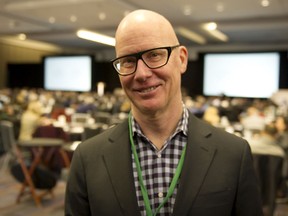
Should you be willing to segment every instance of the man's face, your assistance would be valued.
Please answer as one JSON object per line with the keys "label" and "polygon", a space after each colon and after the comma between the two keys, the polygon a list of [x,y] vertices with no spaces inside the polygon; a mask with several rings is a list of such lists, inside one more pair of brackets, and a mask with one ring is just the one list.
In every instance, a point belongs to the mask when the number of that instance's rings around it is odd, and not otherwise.
{"label": "man's face", "polygon": [[[177,47],[172,50],[169,60],[167,64],[160,68],[155,69],[151,69],[145,65],[145,63],[140,59],[137,63],[137,68],[135,73],[127,76],[120,76],[120,81],[124,90],[131,101],[133,108],[138,109],[141,113],[150,112],[163,111],[167,110],[173,106],[173,100],[180,96],[181,75],[184,71],[181,71],[181,66],[182,62],[180,57],[183,47]],[[129,46],[122,49],[119,47],[121,51],[121,55],[126,55],[155,48],[166,46],[173,46],[178,44],[164,44],[160,45],[159,43],[147,43],[139,48],[139,44],[145,44],[141,39],[142,43],[138,42],[132,42]],[[126,49],[130,51],[122,51]]]}

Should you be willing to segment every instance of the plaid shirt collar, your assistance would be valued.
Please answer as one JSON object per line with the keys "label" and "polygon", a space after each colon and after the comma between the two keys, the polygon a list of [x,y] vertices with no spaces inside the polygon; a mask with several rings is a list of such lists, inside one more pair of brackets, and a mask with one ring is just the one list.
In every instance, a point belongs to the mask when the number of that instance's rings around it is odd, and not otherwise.
{"label": "plaid shirt collar", "polygon": [[[183,135],[187,137],[188,133],[188,124],[189,112],[187,108],[186,108],[184,104],[183,105],[183,111],[182,116],[175,131],[172,135],[168,140],[172,139],[175,135],[181,132],[183,133]],[[148,141],[148,139],[143,133],[141,129],[139,124],[136,121],[132,115],[131,116],[132,129],[133,135],[137,135],[137,136],[146,138]],[[164,145],[163,150],[165,147]]]}

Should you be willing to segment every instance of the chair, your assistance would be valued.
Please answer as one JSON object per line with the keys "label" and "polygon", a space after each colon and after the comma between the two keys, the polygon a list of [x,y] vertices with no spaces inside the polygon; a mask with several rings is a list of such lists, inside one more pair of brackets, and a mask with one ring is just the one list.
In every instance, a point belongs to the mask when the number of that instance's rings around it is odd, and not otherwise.
{"label": "chair", "polygon": [[262,200],[263,206],[266,211],[268,216],[273,216],[276,206],[276,199],[277,191],[279,188],[280,184],[283,179],[282,170],[283,172],[283,158],[279,156],[268,155],[254,154],[253,153],[253,158],[254,164],[259,181],[262,196]]}
{"label": "chair", "polygon": [[13,126],[13,123],[8,121],[1,121],[0,124],[0,134],[1,154],[2,158],[1,159],[3,160],[1,165],[1,169],[3,170],[7,170],[9,166],[10,163],[16,158],[15,151],[14,152],[16,143]]}
{"label": "chair", "polygon": [[109,125],[112,117],[111,113],[108,112],[98,111],[94,113],[93,114],[93,118],[94,118],[96,123],[100,123],[107,124]]}
{"label": "chair", "polygon": [[96,135],[104,131],[108,126],[109,125],[99,123],[98,124],[88,127],[84,127],[84,128],[83,132],[81,136],[81,140],[83,141]]}
{"label": "chair", "polygon": [[[17,146],[20,144],[16,139],[14,133],[13,123],[8,121],[1,121],[0,123],[1,139],[4,147],[9,154],[11,159],[14,158],[18,162],[11,166],[11,172],[17,180],[22,182],[22,186],[17,197],[16,202],[19,203],[22,196],[27,193],[31,194],[37,206],[41,206],[41,199],[44,195],[49,194],[53,195],[51,185],[51,181],[48,189],[43,186],[43,182],[39,183],[40,182],[35,182],[35,177],[37,177],[37,174],[41,173],[47,176],[51,177],[49,171],[45,169],[45,170],[38,166],[37,167],[39,160],[32,163],[30,163],[30,156],[28,161],[23,151]],[[37,185],[41,185],[39,186],[42,187],[37,189],[46,189],[42,194],[36,194]],[[26,189],[30,189],[27,191]]]}

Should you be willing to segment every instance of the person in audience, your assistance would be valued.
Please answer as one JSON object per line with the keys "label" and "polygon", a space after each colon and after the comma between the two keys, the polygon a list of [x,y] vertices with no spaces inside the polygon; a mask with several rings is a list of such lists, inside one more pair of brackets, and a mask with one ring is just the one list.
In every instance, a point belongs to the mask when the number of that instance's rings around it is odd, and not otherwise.
{"label": "person in audience", "polygon": [[204,111],[203,120],[214,126],[219,126],[220,122],[220,119],[219,112],[218,108],[213,106],[210,106]]}
{"label": "person in audience", "polygon": [[131,111],[128,119],[104,132],[85,141],[79,145],[73,155],[67,184],[65,200],[65,215],[112,215],[176,215],[235,216],[258,216],[262,215],[261,199],[249,145],[245,140],[212,126],[197,118],[184,106],[181,93],[181,75],[186,71],[188,58],[187,48],[179,44],[177,37],[170,22],[160,14],[146,10],[136,10],[127,15],[120,23],[116,32],[116,58],[112,62],[119,76],[122,87],[131,103]]}
{"label": "person in audience", "polygon": [[275,126],[277,130],[277,134],[276,137],[278,145],[280,145],[286,153],[288,158],[288,118],[283,116],[277,116],[275,120]]}
{"label": "person in audience", "polygon": [[282,116],[284,115],[280,115],[276,117],[275,122],[275,126],[277,130],[276,139],[276,143],[283,149],[285,154],[285,158],[283,166],[284,166],[284,170],[286,173],[286,180],[285,178],[286,184],[286,193],[283,193],[283,197],[288,197],[288,117]]}
{"label": "person in audience", "polygon": [[249,145],[250,143],[252,153],[257,154],[265,154],[283,157],[284,159],[285,155],[285,154],[282,148],[278,145],[277,144],[276,138],[277,130],[274,124],[270,123],[268,124],[266,124],[263,130],[261,130],[259,134],[249,141]]}
{"label": "person in audience", "polygon": [[20,129],[19,140],[28,140],[32,139],[34,133],[36,129],[39,125],[40,124],[43,112],[43,108],[42,104],[38,101],[30,101],[28,105],[26,110],[22,113],[20,121]]}
{"label": "person in audience", "polygon": [[248,130],[257,133],[263,130],[266,124],[265,119],[263,115],[261,115],[260,111],[257,107],[252,105],[248,107],[245,113],[241,115],[240,121],[243,126],[244,130]]}

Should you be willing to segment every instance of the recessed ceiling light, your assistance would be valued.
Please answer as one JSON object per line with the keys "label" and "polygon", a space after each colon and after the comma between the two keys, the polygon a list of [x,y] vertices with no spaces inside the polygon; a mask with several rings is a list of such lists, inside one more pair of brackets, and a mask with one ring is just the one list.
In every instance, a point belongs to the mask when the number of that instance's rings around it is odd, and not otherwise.
{"label": "recessed ceiling light", "polygon": [[262,0],[261,3],[262,7],[268,7],[270,5],[270,1],[268,0]]}
{"label": "recessed ceiling light", "polygon": [[76,22],[77,20],[77,16],[73,15],[70,16],[70,21],[72,22]]}
{"label": "recessed ceiling light", "polygon": [[187,6],[184,6],[183,10],[183,14],[187,16],[191,15],[193,11],[192,7],[189,5],[185,5]]}
{"label": "recessed ceiling light", "polygon": [[211,23],[207,23],[203,24],[203,28],[207,31],[208,31],[210,35],[211,35],[219,40],[223,41],[225,42],[229,40],[227,35],[226,35],[220,31],[218,30],[217,29],[217,24],[214,22],[209,22]]}
{"label": "recessed ceiling light", "polygon": [[219,12],[223,12],[225,8],[223,3],[222,2],[218,2],[216,5],[216,11]]}
{"label": "recessed ceiling light", "polygon": [[217,29],[217,24],[215,22],[212,22],[204,24],[204,28],[209,31],[213,31],[213,30]]}
{"label": "recessed ceiling light", "polygon": [[98,15],[98,16],[100,20],[105,20],[106,18],[106,13],[102,12]]}
{"label": "recessed ceiling light", "polygon": [[48,21],[50,21],[48,22],[52,24],[56,22],[56,18],[52,16],[50,17],[49,17]]}
{"label": "recessed ceiling light", "polygon": [[23,41],[26,40],[27,37],[26,34],[21,33],[21,34],[18,35],[18,38]]}

